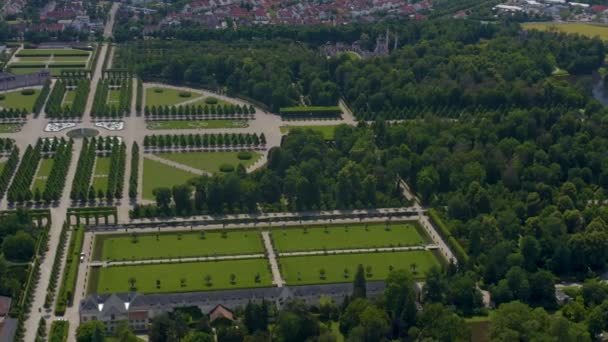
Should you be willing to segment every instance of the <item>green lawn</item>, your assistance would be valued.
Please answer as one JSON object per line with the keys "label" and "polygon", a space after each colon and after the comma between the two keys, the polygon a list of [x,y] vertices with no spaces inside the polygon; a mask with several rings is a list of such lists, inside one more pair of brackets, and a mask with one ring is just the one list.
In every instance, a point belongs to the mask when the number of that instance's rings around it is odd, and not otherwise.
{"label": "green lawn", "polygon": [[54,159],[50,158],[45,159],[41,159],[40,166],[34,180],[32,187],[32,191],[34,191],[38,188],[41,194],[45,189],[46,183],[51,171],[54,164]]}
{"label": "green lawn", "polygon": [[[416,264],[416,278],[423,278],[426,273],[433,265],[440,266],[439,262],[431,251],[403,251],[399,252],[367,253],[318,256],[284,257],[279,258],[282,275],[288,285],[295,285],[344,282],[352,282],[357,265],[361,264],[365,267],[371,266],[371,276],[367,276],[368,280],[385,280],[390,270],[391,265],[395,269],[404,269],[411,270],[411,265]],[[325,270],[325,279],[321,279],[320,274],[321,269]],[[348,277],[345,277],[344,269],[348,269]]]}
{"label": "green lawn", "polygon": [[[198,262],[164,264],[106,267],[92,271],[90,283],[96,281],[95,293],[119,293],[131,291],[130,277],[135,279],[135,287],[138,292],[149,293],[188,292],[210,290],[262,287],[270,286],[272,277],[265,259],[248,259],[242,260]],[[234,285],[230,280],[230,274],[234,274],[236,278]],[[211,284],[206,283],[206,275],[211,276]],[[255,278],[258,273],[261,281],[255,283]],[[160,280],[160,287],[157,286],[156,280]],[[185,284],[180,283],[184,278]]]}
{"label": "green lawn", "polygon": [[6,160],[2,160],[4,161],[0,161],[0,174],[2,173],[6,164]]}
{"label": "green lawn", "polygon": [[364,224],[338,225],[331,225],[326,228],[321,226],[273,229],[272,236],[275,248],[280,252],[295,251],[322,250],[361,248],[389,247],[423,245],[429,242],[421,233],[416,222],[390,224],[388,230],[384,223]]}
{"label": "green lawn", "polygon": [[24,66],[35,67],[44,68],[45,64],[46,63],[40,62],[21,61],[19,62],[13,62],[8,66]]}
{"label": "green lawn", "polygon": [[160,157],[170,160],[202,170],[214,173],[220,172],[220,166],[224,164],[230,164],[236,167],[239,163],[246,167],[247,167],[255,163],[262,155],[256,152],[252,152],[252,158],[248,160],[239,160],[237,156],[239,152],[188,152],[184,153],[162,153],[156,154]]}
{"label": "green lawn", "polygon": [[[195,98],[199,94],[191,93],[191,97],[180,97],[179,95],[183,90],[179,90],[167,88],[159,88],[155,87],[153,88],[146,88],[146,106],[152,106],[167,105],[169,106],[178,104]],[[160,93],[155,92],[155,89],[162,89],[162,92]]]}
{"label": "green lawn", "polygon": [[144,158],[143,183],[143,193],[142,195],[144,199],[154,200],[153,190],[160,187],[171,187],[183,184],[190,179],[198,177],[198,175],[175,168],[148,158]]}
{"label": "green lawn", "polygon": [[120,100],[120,90],[110,90],[108,93],[108,98],[107,103],[109,104],[113,104],[118,105]]}
{"label": "green lawn", "polygon": [[325,140],[333,140],[335,136],[335,128],[338,127],[334,125],[332,126],[316,126],[312,125],[314,126],[281,126],[280,129],[281,133],[287,133],[291,130],[296,129],[310,129],[314,131],[322,133],[323,136]]}
{"label": "green lawn", "polygon": [[53,59],[54,62],[60,62],[58,63],[65,62],[78,62],[85,63],[88,61],[88,57],[86,56],[54,56]]}
{"label": "green lawn", "polygon": [[127,234],[96,235],[93,259],[100,260],[134,260],[202,256],[246,254],[265,253],[260,234],[256,231],[227,231],[224,238],[221,232],[213,231],[203,233],[199,232],[162,233],[140,234],[134,236]]}
{"label": "green lawn", "polygon": [[[196,101],[195,101],[189,105],[197,105],[195,106],[202,105],[200,106],[208,105],[205,101],[208,97],[203,97]],[[219,99],[220,98],[216,98],[217,102],[216,105],[222,105],[226,104],[229,105],[232,103]]]}
{"label": "green lawn", "polygon": [[72,54],[76,54],[89,55],[90,53],[89,51],[73,49],[22,49],[19,53],[19,54],[24,53],[22,54],[35,55],[46,55],[50,54],[55,56],[59,56],[67,54],[69,55]]}
{"label": "green lawn", "polygon": [[95,167],[92,181],[92,185],[96,192],[101,189],[104,193],[107,191],[109,170],[110,169],[111,157],[97,157],[95,163]]}
{"label": "green lawn", "polygon": [[45,62],[49,60],[51,58],[47,57],[19,57],[19,61],[22,62]]}
{"label": "green lawn", "polygon": [[14,108],[21,109],[25,108],[29,111],[31,111],[36,100],[40,93],[40,89],[33,89],[35,94],[29,95],[22,95],[21,90],[3,93],[0,93],[6,97],[2,100],[0,100],[0,108]]}
{"label": "green lawn", "polygon": [[19,124],[0,124],[0,133],[12,133],[17,132],[21,130],[21,125]]}
{"label": "green lawn", "polygon": [[542,31],[555,31],[574,34],[580,34],[589,37],[594,37],[596,36],[603,40],[608,40],[608,26],[606,25],[579,23],[564,23],[546,22],[544,23],[528,23],[522,24],[522,27],[527,30],[534,29]]}
{"label": "green lawn", "polygon": [[70,105],[70,107],[73,103],[76,97],[76,91],[74,90],[70,90],[66,91],[62,104],[63,106]]}
{"label": "green lawn", "polygon": [[249,126],[249,123],[245,120],[170,120],[166,121],[147,121],[147,128],[155,130],[174,129],[196,129],[239,128],[245,128]]}
{"label": "green lawn", "polygon": [[10,68],[10,65],[9,68],[9,72],[16,75],[30,74],[36,72],[40,71],[43,68]]}
{"label": "green lawn", "polygon": [[68,71],[71,70],[85,70],[85,68],[83,67],[65,67],[61,68],[51,68],[49,69],[51,73],[52,76],[59,76],[61,75],[61,71],[64,70]]}

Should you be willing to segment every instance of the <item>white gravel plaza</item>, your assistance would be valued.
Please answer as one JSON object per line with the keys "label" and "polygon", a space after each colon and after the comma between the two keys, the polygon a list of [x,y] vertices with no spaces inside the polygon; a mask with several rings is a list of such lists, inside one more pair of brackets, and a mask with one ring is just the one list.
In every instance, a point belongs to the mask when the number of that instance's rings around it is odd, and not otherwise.
{"label": "white gravel plaza", "polygon": [[58,132],[65,129],[70,128],[76,127],[76,123],[71,122],[68,122],[64,123],[48,123],[43,131],[48,132]]}
{"label": "white gravel plaza", "polygon": [[123,130],[124,128],[124,122],[122,121],[111,121],[109,122],[96,122],[94,126],[99,127],[112,131],[116,131]]}

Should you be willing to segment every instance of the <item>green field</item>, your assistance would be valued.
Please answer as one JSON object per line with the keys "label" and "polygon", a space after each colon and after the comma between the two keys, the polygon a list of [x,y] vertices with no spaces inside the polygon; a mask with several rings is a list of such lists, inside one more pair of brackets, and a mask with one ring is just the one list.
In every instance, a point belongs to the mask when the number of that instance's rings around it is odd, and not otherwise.
{"label": "green field", "polygon": [[[197,262],[174,263],[147,265],[104,267],[96,270],[92,269],[89,282],[94,292],[99,293],[116,293],[127,292],[131,290],[130,277],[135,279],[135,287],[138,292],[149,293],[188,292],[210,290],[262,287],[271,286],[271,276],[266,259],[247,259],[241,260]],[[230,274],[234,274],[236,278],[235,283],[231,285]],[[207,283],[205,278],[208,274],[211,278],[211,284]],[[258,273],[261,281],[255,283],[255,278]],[[160,280],[160,287],[157,287],[156,280]],[[185,282],[182,287],[182,278]]]}
{"label": "green field", "polygon": [[87,56],[54,56],[53,59],[54,62],[59,62],[57,63],[66,62],[78,62],[85,63],[89,60]]}
{"label": "green field", "polygon": [[36,100],[40,93],[40,89],[34,89],[34,94],[30,95],[22,95],[21,90],[3,93],[0,93],[6,97],[2,100],[0,100],[0,108],[14,108],[21,109],[25,108],[29,111],[31,111]]}
{"label": "green field", "polygon": [[527,30],[535,29],[542,31],[555,31],[574,34],[580,34],[589,37],[594,37],[596,36],[603,40],[608,40],[608,26],[604,25],[593,24],[577,23],[561,23],[548,22],[544,23],[528,23],[522,24],[522,27]]}
{"label": "green field", "polygon": [[224,164],[230,164],[236,167],[239,163],[246,167],[246,168],[256,162],[262,155],[256,152],[252,152],[252,158],[248,160],[239,160],[237,156],[239,152],[188,152],[184,153],[161,153],[157,154],[159,157],[177,162],[178,163],[190,166],[194,168],[213,173],[220,172],[220,166]]}
{"label": "green field", "polygon": [[324,250],[359,248],[392,247],[424,245],[428,242],[416,222],[392,223],[387,227],[384,223],[340,225],[331,225],[326,228],[321,226],[273,229],[272,236],[275,248],[280,252],[295,251]]}
{"label": "green field", "polygon": [[63,106],[72,105],[76,97],[76,91],[74,90],[70,90],[66,91],[62,104]]}
{"label": "green field", "polygon": [[260,234],[256,231],[227,231],[225,235],[217,231],[210,231],[203,234],[199,232],[182,232],[139,234],[135,236],[128,234],[96,235],[93,258],[97,260],[131,260],[154,259],[201,256],[248,254],[265,253]]}
{"label": "green field", "polygon": [[0,124],[0,133],[12,133],[17,132],[21,130],[21,125],[19,124]]}
{"label": "green field", "polygon": [[314,126],[281,126],[280,129],[281,133],[287,133],[291,130],[296,129],[310,129],[316,132],[320,132],[323,136],[325,140],[334,140],[335,136],[335,128],[338,126],[316,126],[312,125]]}
{"label": "green field", "polygon": [[96,192],[101,189],[104,193],[107,191],[108,181],[108,177],[110,168],[111,158],[109,157],[97,157],[95,163],[95,167],[92,181],[92,185]]}
{"label": "green field", "polygon": [[46,159],[42,159],[37,173],[36,174],[32,187],[32,191],[36,191],[38,188],[41,194],[45,189],[46,183],[52,169],[54,163],[54,159],[50,158]]}
{"label": "green field", "polygon": [[108,92],[108,96],[107,103],[110,104],[118,105],[120,100],[120,90],[111,90]]}
{"label": "green field", "polygon": [[[199,94],[191,93],[191,97],[179,97],[181,90],[166,88],[160,88],[154,87],[152,88],[146,88],[146,106],[152,106],[167,105],[169,106],[178,104],[195,98]],[[155,92],[155,89],[162,89],[162,92],[160,93]]]}
{"label": "green field", "polygon": [[[385,280],[390,270],[391,265],[395,269],[406,269],[411,271],[413,263],[415,266],[415,278],[422,278],[432,266],[440,266],[439,262],[433,253],[429,251],[402,251],[398,252],[368,253],[317,256],[279,257],[282,275],[288,285],[296,285],[326,283],[351,282],[355,274],[357,265],[361,264],[365,267],[371,266],[371,275],[366,276],[368,280]],[[325,279],[321,279],[320,273],[321,269],[325,270]],[[348,269],[348,277],[345,277],[344,269]]]}
{"label": "green field", "polygon": [[83,56],[87,56],[91,53],[89,51],[73,49],[23,49],[17,54],[38,55],[47,55],[60,56],[68,54],[69,55],[78,54],[82,54]]}
{"label": "green field", "polygon": [[176,129],[206,129],[229,128],[245,128],[249,126],[248,122],[245,120],[170,120],[166,121],[147,121],[147,128],[155,130]]}
{"label": "green field", "polygon": [[36,72],[40,71],[43,68],[10,68],[10,65],[9,68],[9,72],[16,75],[30,74]]}
{"label": "green field", "polygon": [[0,161],[0,174],[2,173],[6,164],[6,160],[2,160],[4,161]]}
{"label": "green field", "polygon": [[190,179],[198,177],[198,175],[175,168],[148,158],[144,158],[143,183],[143,193],[142,195],[144,199],[154,200],[153,190],[160,187],[172,187],[176,185],[180,185],[185,183]]}
{"label": "green field", "polygon": [[47,57],[19,57],[19,61],[22,62],[45,62],[49,60],[51,58]]}

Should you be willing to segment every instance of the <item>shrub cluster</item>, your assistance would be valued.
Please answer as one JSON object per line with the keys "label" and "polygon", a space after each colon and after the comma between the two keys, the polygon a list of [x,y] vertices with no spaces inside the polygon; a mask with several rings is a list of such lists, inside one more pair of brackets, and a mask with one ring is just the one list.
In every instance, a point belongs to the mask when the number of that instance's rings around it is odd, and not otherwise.
{"label": "shrub cluster", "polygon": [[172,106],[145,106],[144,110],[145,116],[168,116],[172,117],[177,116],[195,116],[218,115],[230,116],[255,114],[256,110],[252,105],[248,106],[245,105],[231,104],[218,105],[214,104],[207,104],[203,105],[194,105]]}
{"label": "shrub cluster", "polygon": [[173,135],[156,135],[146,136],[144,139],[144,147],[158,147],[162,148],[167,147],[189,147],[242,146],[257,146],[266,144],[264,133],[259,134],[253,133],[225,133],[223,134],[207,134]]}

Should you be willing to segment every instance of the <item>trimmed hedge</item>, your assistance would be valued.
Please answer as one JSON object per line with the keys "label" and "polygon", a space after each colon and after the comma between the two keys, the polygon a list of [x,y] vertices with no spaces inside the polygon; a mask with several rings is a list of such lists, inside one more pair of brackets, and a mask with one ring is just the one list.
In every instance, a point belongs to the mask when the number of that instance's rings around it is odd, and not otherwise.
{"label": "trimmed hedge", "polygon": [[179,97],[185,98],[189,98],[193,95],[189,92],[186,92],[184,91],[179,93]]}
{"label": "trimmed hedge", "polygon": [[214,97],[207,97],[204,101],[205,103],[210,105],[214,105],[218,103],[218,99]]}
{"label": "trimmed hedge", "polygon": [[84,239],[85,229],[81,225],[80,227],[74,227],[71,235],[66,258],[66,264],[64,269],[63,276],[55,308],[55,314],[61,316],[64,314],[67,306],[72,306],[75,288],[78,274],[78,270],[80,262],[80,255]]}
{"label": "trimmed hedge", "polygon": [[438,212],[434,209],[429,209],[428,212],[431,223],[436,227],[438,232],[442,238],[448,245],[455,255],[459,262],[463,265],[468,263],[469,257],[465,250],[460,243],[451,233],[447,226],[440,217]]}
{"label": "trimmed hedge", "polygon": [[237,158],[240,160],[249,160],[253,157],[252,153],[247,151],[243,151],[238,153]]}
{"label": "trimmed hedge", "polygon": [[306,107],[286,107],[280,108],[280,114],[286,116],[336,116],[341,114],[343,112],[339,106],[308,106]]}
{"label": "trimmed hedge", "polygon": [[35,93],[34,89],[25,89],[21,91],[22,96],[23,95],[28,96],[35,94]]}
{"label": "trimmed hedge", "polygon": [[229,173],[234,171],[234,166],[229,164],[222,164],[219,169],[220,169],[221,172]]}
{"label": "trimmed hedge", "polygon": [[56,320],[52,322],[50,332],[48,339],[49,342],[63,342],[67,341],[68,337],[69,329],[69,321],[62,321]]}

